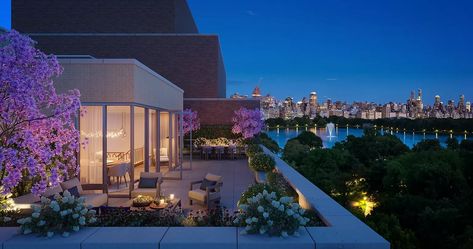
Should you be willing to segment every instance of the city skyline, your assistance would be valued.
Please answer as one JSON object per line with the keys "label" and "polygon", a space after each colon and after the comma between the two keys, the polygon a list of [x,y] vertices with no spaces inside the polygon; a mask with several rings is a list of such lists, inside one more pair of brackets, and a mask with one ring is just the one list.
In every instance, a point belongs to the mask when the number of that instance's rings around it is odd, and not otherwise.
{"label": "city skyline", "polygon": [[[248,95],[257,84],[268,93],[282,99],[289,95],[299,98],[305,96],[307,89],[317,89],[321,94],[320,99],[328,98],[349,101],[373,101],[378,103],[406,100],[405,92],[422,87],[426,99],[433,99],[437,94],[446,99],[457,99],[459,94],[473,96],[473,65],[470,59],[473,53],[469,46],[473,41],[473,35],[469,28],[473,25],[473,19],[469,14],[473,9],[473,3],[463,0],[450,5],[443,1],[398,1],[391,3],[372,1],[361,6],[355,3],[342,1],[330,2],[298,1],[294,3],[283,1],[273,1],[271,5],[252,1],[225,2],[210,0],[190,0],[189,5],[202,33],[219,34],[227,75],[227,97],[236,92]],[[0,25],[9,28],[9,0],[0,2]]]}
{"label": "city skyline", "polygon": [[358,101],[354,101],[350,103],[346,101],[328,99],[320,101],[317,92],[313,91],[299,100],[289,96],[283,99],[279,99],[268,94],[264,96],[259,87],[255,87],[252,93],[251,97],[234,94],[230,98],[241,99],[245,99],[250,98],[255,99],[259,99],[261,103],[261,110],[263,114],[263,119],[277,118],[290,119],[306,116],[310,118],[314,118],[318,116],[327,118],[333,116],[348,118],[356,118],[373,120],[376,119],[393,119],[408,118],[412,119],[433,118],[438,118],[469,119],[473,118],[471,103],[463,94],[459,95],[458,102],[455,99],[443,100],[440,95],[436,95],[431,105],[428,100],[424,99],[423,90],[411,91],[408,99],[404,102],[389,101],[385,103],[381,103]]}
{"label": "city skyline", "polygon": [[[319,91],[313,90],[307,90],[305,95],[302,95],[300,98],[289,95],[282,98],[272,95],[264,90],[265,89],[261,90],[260,86],[255,86],[251,93],[243,94],[238,92],[234,93],[229,96],[231,98],[250,98],[255,97],[254,93],[257,88],[258,90],[258,97],[270,96],[274,97],[279,100],[282,100],[288,98],[292,98],[296,103],[300,101],[304,98],[309,97],[312,93],[316,93],[318,103],[325,102],[328,100],[335,101],[339,101],[345,103],[364,102],[369,103],[373,103],[381,105],[389,103],[403,103],[410,99],[411,96],[409,94],[405,94],[405,99],[397,101],[398,100],[391,100],[387,99],[383,102],[377,102],[373,100],[354,100],[350,101],[341,99],[336,99],[328,97],[325,95],[320,96]],[[439,94],[434,94],[430,99],[426,97],[424,89],[417,88],[415,89],[411,89],[409,93],[411,94],[414,92],[421,90],[422,92],[422,98],[427,105],[433,105],[436,101],[437,97],[440,97],[442,103],[446,103],[452,100],[456,103],[458,99],[459,99],[463,96],[465,102],[472,102],[473,98],[470,99],[471,96],[467,96],[462,93],[457,94],[455,98],[446,98]]]}

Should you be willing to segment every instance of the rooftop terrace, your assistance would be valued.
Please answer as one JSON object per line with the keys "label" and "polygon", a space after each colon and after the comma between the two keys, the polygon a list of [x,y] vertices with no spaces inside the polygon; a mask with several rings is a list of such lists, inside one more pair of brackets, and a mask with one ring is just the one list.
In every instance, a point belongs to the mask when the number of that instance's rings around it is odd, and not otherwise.
{"label": "rooftop terrace", "polygon": [[[202,180],[207,173],[223,176],[223,186],[221,190],[221,206],[235,210],[237,207],[237,203],[241,195],[247,188],[250,184],[254,183],[254,176],[248,167],[248,163],[246,159],[230,160],[208,160],[194,159],[192,165],[192,170],[189,169],[190,167],[188,159],[184,163],[184,168],[189,170],[184,170],[182,180],[177,180],[165,179],[161,186],[161,190],[164,195],[174,194],[176,198],[180,198],[183,209],[199,209],[204,208],[197,204],[190,206],[189,204],[188,193],[190,187],[190,183],[194,181]],[[129,206],[130,202],[128,198],[109,198],[109,206]]]}

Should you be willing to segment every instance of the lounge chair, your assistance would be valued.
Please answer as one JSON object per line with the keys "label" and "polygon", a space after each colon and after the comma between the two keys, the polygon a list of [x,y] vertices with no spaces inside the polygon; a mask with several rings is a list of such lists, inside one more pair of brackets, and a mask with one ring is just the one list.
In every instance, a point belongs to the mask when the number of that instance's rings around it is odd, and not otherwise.
{"label": "lounge chair", "polygon": [[[209,208],[209,207],[212,202],[216,203],[220,203],[221,196],[220,192],[223,185],[223,177],[221,176],[215,175],[208,173],[203,180],[191,182],[190,185],[190,189],[188,193],[189,200],[189,204],[193,206],[193,202],[196,202]],[[201,184],[200,188],[193,189],[193,185]],[[201,185],[206,180],[206,186]]]}
{"label": "lounge chair", "polygon": [[[61,192],[72,188],[76,186],[80,196],[85,198],[85,204],[93,207],[97,207],[104,206],[108,205],[108,195],[105,193],[97,193],[96,190],[104,190],[102,189],[97,189],[89,188],[87,184],[81,185],[80,181],[76,177],[64,182],[57,186],[48,188],[41,196],[49,197]],[[31,193],[24,195],[13,199],[14,207],[19,209],[27,213],[32,211],[32,207],[35,205],[40,205],[40,197],[36,196]]]}
{"label": "lounge chair", "polygon": [[155,198],[159,198],[160,196],[161,189],[161,185],[163,181],[163,178],[161,173],[153,172],[141,172],[140,175],[140,180],[145,178],[150,179],[150,178],[155,179],[156,179],[156,184],[152,186],[148,187],[140,187],[139,183],[138,188],[134,189],[131,193],[131,197],[134,198],[138,196],[139,195],[150,196]]}

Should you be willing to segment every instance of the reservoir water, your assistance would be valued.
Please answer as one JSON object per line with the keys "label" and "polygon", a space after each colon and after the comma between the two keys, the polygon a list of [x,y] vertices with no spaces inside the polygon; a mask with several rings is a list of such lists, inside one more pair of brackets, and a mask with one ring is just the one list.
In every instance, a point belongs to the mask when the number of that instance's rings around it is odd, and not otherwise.
{"label": "reservoir water", "polygon": [[[319,128],[285,129],[282,128],[278,129],[269,129],[265,131],[272,139],[276,141],[281,148],[283,149],[288,140],[295,137],[303,131],[307,130],[312,132],[319,136],[322,139],[324,148],[331,148],[338,142],[344,141],[349,134],[358,137],[363,136],[363,129],[351,128],[335,128],[332,132],[331,138],[327,129],[325,128]],[[382,130],[378,130],[381,134],[388,133],[394,135],[410,148],[411,148],[417,143],[425,139],[438,139],[442,146],[446,146],[446,142],[450,135],[451,134],[439,134],[437,135],[429,133],[416,133],[400,131],[386,131]],[[453,135],[459,142],[466,138],[464,135]],[[465,139],[471,140],[472,139],[471,135]]]}

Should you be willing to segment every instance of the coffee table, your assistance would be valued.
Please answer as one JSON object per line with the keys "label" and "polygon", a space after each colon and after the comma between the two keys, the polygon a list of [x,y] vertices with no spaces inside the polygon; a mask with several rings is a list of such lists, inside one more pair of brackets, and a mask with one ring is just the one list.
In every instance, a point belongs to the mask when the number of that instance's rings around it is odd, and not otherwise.
{"label": "coffee table", "polygon": [[130,209],[132,211],[157,211],[165,209],[174,210],[178,207],[181,207],[181,199],[179,198],[174,198],[174,199],[163,205],[156,204],[152,203],[148,206],[142,207],[133,207],[131,204]]}

